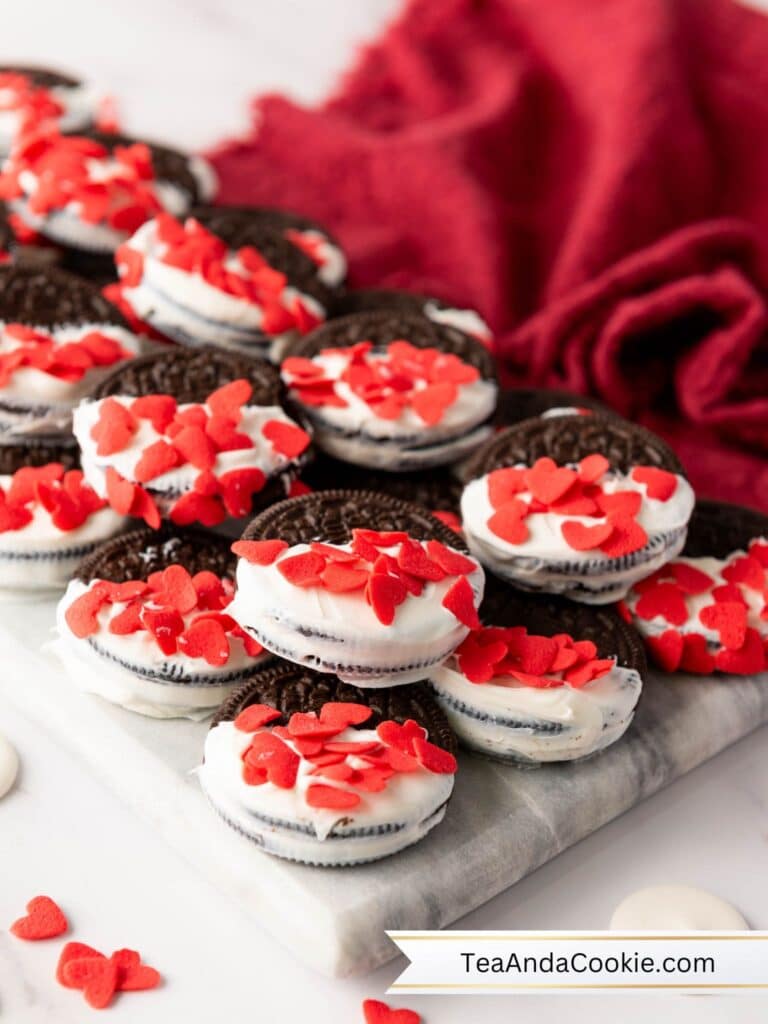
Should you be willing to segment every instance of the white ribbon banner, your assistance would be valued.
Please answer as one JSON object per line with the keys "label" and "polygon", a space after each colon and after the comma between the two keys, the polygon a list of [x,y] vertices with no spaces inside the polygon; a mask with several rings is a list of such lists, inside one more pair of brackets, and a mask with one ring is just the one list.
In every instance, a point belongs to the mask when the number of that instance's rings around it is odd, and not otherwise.
{"label": "white ribbon banner", "polygon": [[743,991],[768,989],[768,932],[629,932],[594,931],[577,933],[561,931],[515,932],[389,931],[388,935],[411,962],[388,990],[393,994],[492,994],[520,992],[577,992],[657,990],[662,991]]}

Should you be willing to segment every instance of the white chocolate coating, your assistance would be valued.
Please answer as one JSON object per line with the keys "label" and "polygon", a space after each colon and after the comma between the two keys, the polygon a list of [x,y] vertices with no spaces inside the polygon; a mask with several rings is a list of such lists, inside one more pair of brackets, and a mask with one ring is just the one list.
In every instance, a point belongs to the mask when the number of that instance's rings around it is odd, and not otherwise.
{"label": "white chocolate coating", "polygon": [[639,890],[626,897],[617,907],[612,915],[609,927],[615,931],[734,931],[749,930],[749,925],[742,915],[732,906],[717,896],[704,890],[682,885],[658,885]]}

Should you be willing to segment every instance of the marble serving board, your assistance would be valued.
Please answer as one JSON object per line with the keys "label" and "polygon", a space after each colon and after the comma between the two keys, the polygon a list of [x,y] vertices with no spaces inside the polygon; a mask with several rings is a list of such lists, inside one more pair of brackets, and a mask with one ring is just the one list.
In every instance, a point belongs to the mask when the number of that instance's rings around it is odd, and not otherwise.
{"label": "marble serving board", "polygon": [[[601,755],[577,765],[518,769],[466,754],[462,755],[454,793],[444,822],[421,843],[385,861],[348,869],[313,869],[271,858],[223,824],[204,799],[195,776],[207,724],[179,720],[157,721],[127,712],[75,689],[43,647],[53,621],[53,600],[7,604],[0,607],[0,695],[77,751],[94,773],[150,822],[169,843],[301,960],[327,974],[342,975],[370,970],[397,954],[384,929],[431,929],[446,926],[499,893],[554,856],[768,720],[768,673],[755,678],[698,678],[651,675],[633,725],[624,739]],[[72,793],[73,829],[82,810]]]}

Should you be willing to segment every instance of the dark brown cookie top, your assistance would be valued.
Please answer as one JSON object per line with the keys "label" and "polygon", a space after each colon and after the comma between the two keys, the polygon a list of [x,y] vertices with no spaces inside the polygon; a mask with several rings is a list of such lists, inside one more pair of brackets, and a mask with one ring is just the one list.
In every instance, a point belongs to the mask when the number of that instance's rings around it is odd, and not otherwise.
{"label": "dark brown cookie top", "polygon": [[7,253],[16,248],[17,245],[14,233],[8,220],[6,204],[0,203],[0,252]]}
{"label": "dark brown cookie top", "polygon": [[160,351],[126,362],[95,387],[91,395],[94,400],[113,395],[139,396],[148,394],[165,393],[173,395],[179,404],[204,402],[208,395],[224,384],[242,378],[248,379],[254,388],[250,404],[267,405],[279,405],[283,393],[278,370],[264,361],[245,354],[213,347],[187,348],[169,346]]}
{"label": "dark brown cookie top", "polygon": [[187,194],[190,205],[200,203],[204,197],[201,194],[199,181],[191,170],[190,157],[181,151],[151,141],[122,134],[89,131],[82,133],[112,151],[118,146],[128,146],[141,143],[147,146],[150,151],[155,179],[169,182],[177,186]]}
{"label": "dark brown cookie top", "polygon": [[456,308],[454,306],[435,297],[424,294],[384,288],[368,288],[364,289],[348,289],[342,292],[336,297],[333,307],[333,316],[338,317],[367,312],[388,310],[425,315],[425,308],[429,303],[440,309]]}
{"label": "dark brown cookie top", "polygon": [[317,266],[309,256],[285,237],[285,229],[298,226],[289,214],[283,215],[276,211],[240,206],[197,206],[188,214],[220,238],[232,249],[253,246],[273,268],[285,274],[289,282],[300,291],[313,297],[326,309],[331,304],[328,290],[317,277]]}
{"label": "dark brown cookie top", "polygon": [[145,579],[153,572],[160,571],[175,563],[183,565],[191,575],[204,571],[210,571],[221,577],[235,578],[236,559],[231,551],[229,540],[207,531],[165,525],[159,530],[141,528],[120,535],[101,544],[77,566],[74,576],[82,580],[102,579],[119,583],[131,579]]}
{"label": "dark brown cookie top", "polygon": [[353,314],[328,321],[310,333],[292,343],[284,355],[310,358],[329,348],[346,348],[363,341],[370,341],[378,348],[397,340],[405,340],[418,348],[435,348],[455,355],[479,370],[484,379],[496,380],[495,362],[491,354],[482,344],[461,331],[449,326],[435,323],[424,316],[411,312],[386,309]]}
{"label": "dark brown cookie top", "polygon": [[83,324],[110,324],[129,329],[128,324],[118,309],[103,296],[98,288],[88,282],[54,267],[36,268],[14,265],[0,268],[0,321],[20,323],[41,328],[50,328]]}
{"label": "dark brown cookie top", "polygon": [[250,523],[243,535],[246,540],[282,539],[292,545],[321,541],[331,544],[343,544],[350,541],[353,529],[370,529],[382,531],[404,531],[417,540],[435,539],[458,550],[467,551],[463,541],[456,533],[419,505],[379,492],[344,490],[324,491],[286,500],[265,510]]}
{"label": "dark brown cookie top", "polygon": [[408,501],[416,502],[429,510],[458,512],[462,488],[461,482],[446,468],[440,467],[422,471],[395,473],[355,466],[330,457],[324,454],[318,454],[314,461],[302,474],[302,480],[315,491],[323,491],[340,489],[353,490],[378,491]]}
{"label": "dark brown cookie top", "polygon": [[590,640],[595,643],[600,657],[616,657],[619,665],[636,670],[642,677],[648,668],[643,643],[637,631],[620,617],[614,606],[592,606],[576,603],[555,595],[523,593],[489,576],[479,615],[484,625],[506,627],[525,626],[529,633],[546,636],[567,633],[575,640]]}
{"label": "dark brown cookie top", "polygon": [[649,430],[616,417],[608,417],[597,414],[590,416],[575,415],[549,418],[534,417],[500,431],[472,456],[462,474],[464,479],[469,480],[485,475],[496,469],[520,464],[531,465],[541,457],[550,457],[559,465],[574,463],[591,454],[600,453],[608,459],[612,468],[626,473],[635,465],[658,467],[673,473],[686,475],[675,454],[663,440]]}
{"label": "dark brown cookie top", "polygon": [[362,689],[343,682],[334,675],[315,671],[283,660],[279,660],[258,672],[231,694],[220,707],[211,724],[212,728],[221,722],[234,720],[241,711],[253,704],[267,704],[282,712],[283,718],[274,724],[285,724],[293,713],[319,712],[327,702],[353,702],[371,707],[373,713],[370,719],[358,728],[373,729],[382,721],[391,720],[402,723],[411,718],[428,730],[430,741],[455,754],[457,749],[457,741],[443,713],[423,683],[387,688]]}
{"label": "dark brown cookie top", "polygon": [[754,509],[729,503],[706,500],[698,500],[689,524],[686,544],[682,553],[683,557],[713,557],[723,559],[735,551],[747,549],[751,541],[760,537],[768,538],[768,516]]}
{"label": "dark brown cookie top", "polygon": [[39,66],[29,65],[12,65],[2,64],[0,68],[0,74],[10,73],[23,75],[36,86],[47,89],[58,87],[74,88],[82,84],[82,80],[57,70]]}
{"label": "dark brown cookie top", "polygon": [[607,416],[617,415],[597,399],[565,390],[555,389],[513,388],[502,390],[499,395],[497,409],[496,422],[502,426],[509,426],[530,418],[539,416],[551,409],[562,408],[586,409]]}
{"label": "dark brown cookie top", "polygon": [[0,474],[11,475],[24,466],[40,467],[52,463],[61,463],[67,470],[79,467],[80,450],[74,438],[65,438],[53,435],[49,436],[31,434],[22,441],[3,441],[0,445]]}

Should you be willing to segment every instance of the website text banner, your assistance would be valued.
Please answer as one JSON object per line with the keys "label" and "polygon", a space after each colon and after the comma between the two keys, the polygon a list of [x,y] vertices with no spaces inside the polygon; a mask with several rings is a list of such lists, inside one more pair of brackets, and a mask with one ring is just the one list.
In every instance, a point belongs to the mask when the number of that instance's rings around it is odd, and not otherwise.
{"label": "website text banner", "polygon": [[411,962],[389,989],[390,993],[455,994],[498,994],[506,992],[549,992],[666,991],[733,991],[768,990],[768,932],[627,932],[593,931],[575,933],[556,931],[513,932],[389,931],[388,935]]}

